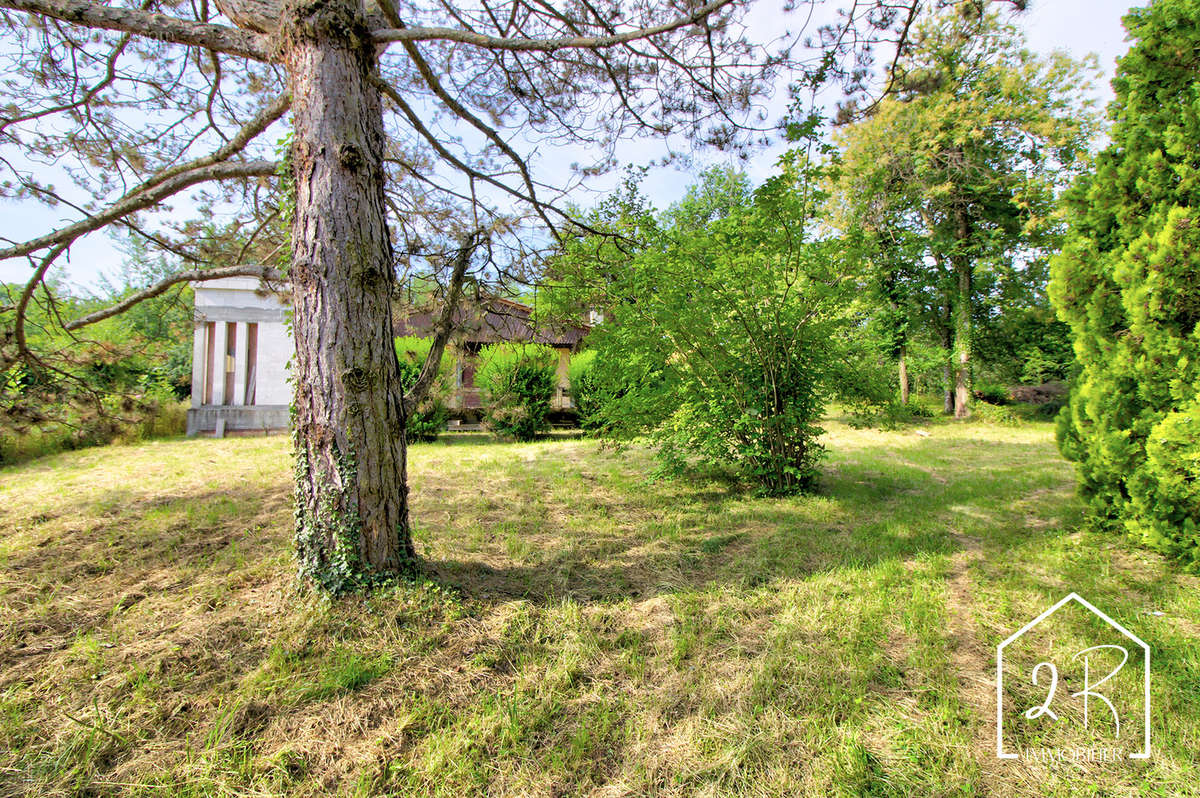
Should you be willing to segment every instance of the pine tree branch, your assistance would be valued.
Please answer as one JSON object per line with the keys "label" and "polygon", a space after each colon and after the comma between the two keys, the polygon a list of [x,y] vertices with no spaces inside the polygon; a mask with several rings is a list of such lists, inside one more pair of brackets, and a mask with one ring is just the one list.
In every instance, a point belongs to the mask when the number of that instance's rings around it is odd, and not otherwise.
{"label": "pine tree branch", "polygon": [[0,250],[0,260],[22,256],[51,246],[68,244],[81,236],[99,229],[128,215],[152,206],[185,189],[204,182],[255,177],[268,177],[275,174],[277,165],[274,161],[256,160],[244,162],[221,162],[178,173],[168,179],[157,181],[148,188],[138,187],[104,210],[49,234]]}
{"label": "pine tree branch", "polygon": [[464,238],[456,256],[442,311],[434,327],[434,338],[417,380],[404,396],[404,411],[406,417],[416,410],[417,405],[425,398],[436,377],[447,342],[454,329],[454,318],[457,311],[466,270],[475,252],[485,239],[485,233],[475,229]]}
{"label": "pine tree branch", "polygon": [[115,304],[66,323],[62,327],[68,331],[76,330],[122,313],[143,301],[159,296],[173,286],[183,282],[200,282],[228,277],[241,276],[259,277],[264,280],[284,280],[284,274],[278,270],[263,266],[232,266],[213,269],[196,269],[179,272],[127,297]]}
{"label": "pine tree branch", "polygon": [[699,23],[714,12],[732,4],[736,0],[713,0],[687,15],[660,25],[626,31],[618,34],[603,36],[580,36],[553,38],[513,38],[494,36],[460,29],[440,27],[423,27],[380,29],[372,32],[372,39],[378,43],[428,41],[452,41],[494,50],[554,52],[569,49],[604,49],[660,35]]}
{"label": "pine tree branch", "polygon": [[263,35],[250,33],[222,25],[185,20],[163,14],[136,9],[104,5],[86,0],[0,0],[0,7],[29,13],[91,28],[120,31],[173,43],[201,47],[214,51],[265,62],[273,61],[269,38]]}

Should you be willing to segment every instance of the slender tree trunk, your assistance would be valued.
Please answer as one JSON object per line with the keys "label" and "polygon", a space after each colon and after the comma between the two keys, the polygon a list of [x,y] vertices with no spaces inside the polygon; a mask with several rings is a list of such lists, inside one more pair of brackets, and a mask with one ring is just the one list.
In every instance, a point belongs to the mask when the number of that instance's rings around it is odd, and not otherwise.
{"label": "slender tree trunk", "polygon": [[325,0],[321,3],[286,3],[281,45],[293,95],[294,136],[292,153],[296,208],[292,230],[296,392],[294,406],[296,542],[302,574],[332,593],[355,588],[376,576],[410,567],[415,557],[408,520],[403,404],[392,340],[390,294],[395,275],[384,207],[383,174],[384,134],[380,96],[369,80],[375,60],[359,7],[353,0]]}
{"label": "slender tree trunk", "polygon": [[970,369],[972,320],[971,315],[971,274],[969,266],[956,263],[957,291],[955,306],[954,348],[953,353],[954,377],[954,416],[962,420],[970,415]]}
{"label": "slender tree trunk", "polygon": [[958,208],[955,213],[958,250],[953,259],[956,282],[954,333],[955,402],[954,413],[956,418],[963,419],[970,415],[970,383],[972,320],[972,266],[969,254],[965,251],[970,239],[970,225],[964,209]]}
{"label": "slender tree trunk", "polygon": [[902,405],[907,405],[909,401],[909,395],[910,391],[907,366],[907,345],[901,345],[899,350],[898,369],[900,392],[900,401]]}
{"label": "slender tree trunk", "polygon": [[[943,412],[947,415],[953,414],[955,409],[954,403],[952,358],[951,345],[952,305],[953,301],[948,288],[943,288],[941,305],[937,310],[938,319],[935,324],[940,344],[944,353],[943,370]],[[939,284],[945,279],[946,272],[944,256],[940,252],[934,251],[933,256],[936,265]],[[923,212],[922,217],[929,229],[933,229],[932,222],[928,214]]]}
{"label": "slender tree trunk", "polygon": [[944,414],[949,415],[953,415],[955,411],[955,396],[953,386],[953,377],[952,356],[948,346],[947,351],[946,360],[943,366],[943,380],[946,387],[943,392],[944,405],[943,410]]}
{"label": "slender tree trunk", "polygon": [[950,300],[948,296],[941,310],[942,319],[938,327],[939,340],[943,351],[943,394],[944,406],[943,410],[946,415],[952,415],[955,409],[954,404],[951,325],[952,311]]}

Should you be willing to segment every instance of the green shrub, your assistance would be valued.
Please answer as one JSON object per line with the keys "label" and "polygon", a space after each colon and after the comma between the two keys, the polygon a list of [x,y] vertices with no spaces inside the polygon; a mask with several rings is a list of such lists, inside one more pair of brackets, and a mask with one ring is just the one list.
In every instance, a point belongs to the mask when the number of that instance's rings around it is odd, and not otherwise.
{"label": "green shrub", "polygon": [[976,388],[974,392],[976,398],[988,404],[999,406],[1010,404],[1009,392],[1005,387],[993,384],[981,383]]}
{"label": "green shrub", "polygon": [[568,375],[571,392],[581,428],[588,432],[598,432],[605,428],[604,412],[615,393],[606,383],[598,359],[598,353],[594,350],[585,350],[574,355],[569,363]]}
{"label": "green shrub", "polygon": [[1051,297],[1061,318],[1070,325],[1079,372],[1058,423],[1060,449],[1076,463],[1082,491],[1095,521],[1120,529],[1160,551],[1200,564],[1200,408],[1200,199],[1200,116],[1195,112],[1200,80],[1193,53],[1200,36],[1200,2],[1164,0],[1126,16],[1126,26],[1135,44],[1118,65],[1110,147],[1097,157],[1096,173],[1071,191],[1070,231],[1061,254],[1052,261]]}
{"label": "green shrub", "polygon": [[0,466],[9,465],[76,448],[73,444],[72,430],[59,427],[45,430],[34,428],[19,432],[11,430],[0,431]]}
{"label": "green shrub", "polygon": [[[428,442],[436,439],[445,428],[450,414],[448,403],[452,391],[453,355],[444,352],[434,383],[426,396],[407,420],[406,429],[408,440]],[[399,365],[401,384],[405,393],[415,384],[432,345],[432,339],[407,336],[395,338],[395,348]]]}
{"label": "green shrub", "polygon": [[938,413],[931,404],[936,401],[940,403],[940,397],[935,398],[925,397],[918,395],[912,395],[908,404],[902,406],[903,411],[907,413],[911,418],[918,419],[931,419],[937,417]]}
{"label": "green shrub", "polygon": [[1033,406],[1033,414],[1036,419],[1044,421],[1054,421],[1066,405],[1065,400],[1052,400]]}
{"label": "green shrub", "polygon": [[1068,376],[1070,367],[1070,349],[1065,364],[1059,347],[1032,345],[1021,350],[1019,356],[1021,363],[1020,380],[1026,384],[1041,384],[1051,381],[1064,379]]}
{"label": "green shrub", "polygon": [[186,433],[188,402],[179,401],[172,398],[154,401],[146,406],[143,416],[136,428],[132,437],[141,440],[182,435]]}
{"label": "green shrub", "polygon": [[108,396],[103,399],[104,413],[72,413],[67,421],[54,420],[35,426],[20,428],[5,424],[0,426],[0,465],[9,465],[53,454],[117,442],[128,442],[183,435],[186,430],[188,403],[169,397],[160,399],[143,395],[139,397]]}
{"label": "green shrub", "polygon": [[1010,406],[992,404],[984,401],[976,404],[974,411],[975,417],[983,423],[1004,426],[1016,426],[1021,423],[1021,419],[1017,412]]}
{"label": "green shrub", "polygon": [[752,192],[747,177],[727,170],[711,169],[678,205],[656,216],[633,187],[596,211],[593,223],[646,243],[635,252],[586,235],[566,242],[552,268],[566,308],[597,307],[613,309],[589,334],[589,343],[599,354],[578,369],[595,381],[581,396],[589,426],[612,437],[652,436],[666,473],[730,470],[763,494],[792,494],[812,488],[823,452],[820,423],[827,399],[836,398],[857,415],[878,414],[878,405],[892,396],[891,371],[878,368],[877,358],[854,336],[861,322],[852,309],[860,292],[858,281],[849,278],[856,262],[842,239],[813,237],[812,191],[825,177],[819,168],[798,151],[787,158],[783,173]]}
{"label": "green shrub", "polygon": [[557,381],[556,375],[557,355],[553,349],[542,345],[505,343],[485,347],[481,353],[475,376],[476,385],[480,388],[485,410],[484,422],[497,436],[523,441],[533,440],[538,433],[548,428],[548,416]]}
{"label": "green shrub", "polygon": [[17,364],[0,377],[0,465],[6,465],[60,452],[107,444],[181,435],[185,433],[189,403],[178,400],[168,375],[161,370],[153,369],[141,377],[136,388],[129,386],[130,392],[101,395],[99,404],[63,405],[51,408],[54,414],[38,423],[21,423],[6,411],[11,403],[20,401],[31,383],[22,365]]}
{"label": "green shrub", "polygon": [[1200,561],[1200,470],[1200,400],[1195,400],[1180,410],[1168,413],[1155,426],[1146,442],[1146,466],[1130,476],[1130,501],[1133,511],[1126,523],[1127,529],[1150,546],[1181,555],[1194,562]]}

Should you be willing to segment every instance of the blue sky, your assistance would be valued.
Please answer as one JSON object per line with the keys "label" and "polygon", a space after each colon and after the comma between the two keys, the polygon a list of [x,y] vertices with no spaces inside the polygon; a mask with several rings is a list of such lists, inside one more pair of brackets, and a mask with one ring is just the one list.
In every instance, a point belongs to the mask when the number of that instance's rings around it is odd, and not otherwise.
{"label": "blue sky", "polygon": [[[1107,83],[1112,74],[1115,59],[1128,49],[1120,19],[1135,3],[1106,0],[1033,0],[1028,11],[1016,18],[1026,33],[1029,46],[1038,53],[1061,49],[1078,58],[1094,52],[1099,58],[1105,76],[1097,90],[1098,97],[1105,103],[1112,97]],[[118,268],[123,256],[106,233],[97,232],[79,241],[71,248],[69,260],[56,267],[58,275],[70,283],[93,288],[102,274],[112,275]],[[45,232],[73,219],[62,209],[49,209],[35,202],[1,202],[0,207],[0,235],[19,240]],[[650,173],[644,186],[653,201],[662,208],[682,195],[691,176],[671,168],[662,168]],[[759,0],[751,24],[752,31],[761,30],[765,37],[778,35],[778,0]],[[618,153],[623,160],[638,163],[647,162],[662,154],[661,146],[644,141],[629,144]],[[765,151],[743,166],[757,181],[771,172],[777,152]],[[30,271],[26,261],[13,260],[0,263],[0,281],[23,281]],[[543,175],[552,174],[554,162],[564,163],[564,154],[546,153],[540,170]],[[697,168],[727,160],[722,156],[714,155],[702,159]],[[582,205],[590,204],[594,195],[590,192],[574,199]],[[600,192],[607,189],[612,181],[604,181],[593,187]]]}

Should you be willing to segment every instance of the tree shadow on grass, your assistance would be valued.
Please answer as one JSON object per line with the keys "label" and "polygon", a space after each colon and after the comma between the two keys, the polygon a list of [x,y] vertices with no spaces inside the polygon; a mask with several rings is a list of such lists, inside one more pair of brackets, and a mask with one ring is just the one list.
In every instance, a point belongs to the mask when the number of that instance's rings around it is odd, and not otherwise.
{"label": "tree shadow on grass", "polygon": [[[831,457],[822,474],[818,494],[784,499],[757,498],[737,488],[691,481],[652,483],[635,496],[599,492],[587,497],[589,507],[574,514],[584,532],[563,531],[550,542],[540,540],[535,551],[518,558],[496,548],[481,551],[479,557],[445,557],[426,560],[434,577],[483,602],[523,599],[545,604],[563,599],[608,602],[726,586],[746,588],[833,571],[867,569],[884,562],[951,554],[962,548],[964,535],[990,546],[1061,534],[1067,498],[1040,505],[1030,497],[1050,484],[1062,488],[1062,460],[1048,458],[1045,444],[994,442],[958,446],[944,440],[907,441],[869,458],[853,452]],[[560,496],[541,495],[540,505],[570,513]],[[620,525],[622,513],[642,516],[632,525]],[[588,534],[588,520],[596,520],[597,530]]]}
{"label": "tree shadow on grass", "polygon": [[[492,433],[485,430],[477,431],[450,432],[439,435],[437,439],[433,441],[422,442],[410,441],[408,446],[416,446],[431,449],[440,447],[483,446],[492,446],[504,444],[515,444],[519,442],[498,437]],[[541,434],[532,442],[536,443],[545,442],[581,440],[584,438],[582,430],[553,430]]]}
{"label": "tree shadow on grass", "polygon": [[[205,634],[248,637],[255,609],[220,619],[208,613],[227,597],[278,577],[273,561],[289,544],[290,492],[282,485],[265,491],[261,487],[184,493],[168,497],[150,497],[131,486],[55,505],[52,511],[25,518],[21,525],[31,542],[7,553],[0,576],[0,596],[11,613],[0,619],[0,693],[12,682],[34,677],[65,648],[90,637],[113,637],[108,630],[128,612],[137,613],[136,633],[114,651],[135,651],[143,658],[145,645],[159,651],[185,617],[205,616]],[[196,655],[194,638],[180,638],[175,648],[183,658]],[[168,611],[145,613],[143,603]]]}
{"label": "tree shadow on grass", "polygon": [[106,592],[144,580],[150,574],[166,570],[183,572],[206,567],[221,550],[237,545],[244,551],[276,546],[275,536],[263,533],[272,520],[290,517],[290,494],[285,485],[266,491],[250,487],[239,490],[212,490],[168,496],[147,497],[133,487],[116,488],[86,499],[60,504],[51,512],[24,519],[34,542],[7,554],[4,565],[7,579],[22,586],[7,595],[13,600],[66,586],[74,593]]}

